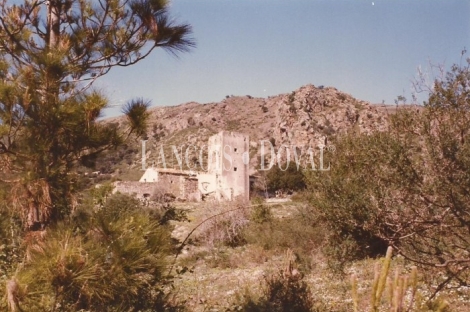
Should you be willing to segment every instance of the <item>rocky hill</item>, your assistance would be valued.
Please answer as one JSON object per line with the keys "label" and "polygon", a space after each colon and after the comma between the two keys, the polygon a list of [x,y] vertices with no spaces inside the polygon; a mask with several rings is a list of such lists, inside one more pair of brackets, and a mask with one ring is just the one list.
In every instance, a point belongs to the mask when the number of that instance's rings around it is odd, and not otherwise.
{"label": "rocky hill", "polygon": [[[388,113],[393,110],[395,106],[375,105],[357,99],[332,87],[307,85],[287,94],[281,94],[264,98],[256,98],[249,96],[227,96],[222,102],[203,104],[192,102],[176,106],[150,108],[151,115],[149,128],[147,134],[148,140],[146,144],[148,163],[157,162],[163,148],[165,156],[173,154],[172,146],[182,147],[191,145],[197,148],[203,147],[210,136],[222,130],[236,131],[248,134],[250,138],[250,165],[254,168],[259,160],[259,145],[261,140],[269,140],[275,147],[286,146],[302,148],[314,147],[326,141],[330,136],[352,130],[362,132],[380,131],[386,129]],[[141,144],[138,140],[126,146],[132,151],[125,154],[133,154],[133,158],[126,157],[128,168],[141,168]],[[106,120],[110,122],[123,122],[123,116]]]}

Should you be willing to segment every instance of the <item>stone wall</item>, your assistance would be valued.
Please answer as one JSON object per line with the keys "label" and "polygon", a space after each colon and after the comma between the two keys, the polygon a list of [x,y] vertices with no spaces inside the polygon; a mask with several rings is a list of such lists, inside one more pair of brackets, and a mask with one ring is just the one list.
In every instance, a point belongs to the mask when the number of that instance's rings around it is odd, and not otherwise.
{"label": "stone wall", "polygon": [[119,192],[124,194],[135,195],[137,198],[142,199],[150,197],[154,192],[157,185],[156,183],[149,182],[145,183],[136,181],[118,181],[113,183],[114,187],[113,194]]}
{"label": "stone wall", "polygon": [[170,174],[164,173],[160,173],[159,176],[159,182],[154,184],[156,184],[159,188],[160,187],[167,192],[172,194],[178,198],[181,198],[182,192],[181,193],[182,184],[184,180],[184,177],[180,175]]}
{"label": "stone wall", "polygon": [[198,185],[198,179],[196,178],[186,178],[184,181],[184,198],[188,199],[189,200],[200,201],[201,199],[201,193],[199,192]]}
{"label": "stone wall", "polygon": [[165,193],[172,193],[177,199],[188,200],[201,200],[203,196],[213,195],[217,200],[232,200],[237,197],[249,198],[249,176],[248,172],[249,156],[249,136],[235,132],[222,131],[217,134],[209,138],[209,148],[208,146],[209,157],[208,172],[196,174],[189,171],[176,170],[163,168],[153,168],[147,170],[141,181],[146,181],[146,177],[150,171],[159,179],[154,182],[115,182],[116,191],[129,194],[135,194],[139,198],[148,198],[152,196],[157,189]]}

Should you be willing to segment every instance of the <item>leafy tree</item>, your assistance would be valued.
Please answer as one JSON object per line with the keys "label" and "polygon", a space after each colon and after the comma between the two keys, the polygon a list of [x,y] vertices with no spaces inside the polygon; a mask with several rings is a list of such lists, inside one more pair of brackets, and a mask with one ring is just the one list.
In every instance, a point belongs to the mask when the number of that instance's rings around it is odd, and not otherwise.
{"label": "leafy tree", "polygon": [[280,166],[273,166],[267,173],[267,187],[268,191],[273,192],[280,190],[285,192],[290,191],[298,191],[304,189],[305,187],[304,175],[300,167],[298,168],[294,162],[290,162]]}
{"label": "leafy tree", "polygon": [[173,54],[187,50],[193,46],[190,26],[176,23],[168,14],[168,0],[101,0],[97,1],[73,0],[25,0],[20,4],[16,1],[0,0],[0,158],[4,180],[10,184],[13,204],[18,210],[26,227],[35,229],[66,216],[75,205],[77,189],[72,169],[79,164],[91,165],[99,153],[119,145],[131,134],[141,135],[145,134],[148,103],[140,99],[131,101],[123,110],[128,118],[128,126],[125,130],[112,124],[98,123],[97,119],[108,102],[102,93],[92,88],[94,82],[116,66],[125,67],[135,64],[146,57],[156,48],[162,48]]}
{"label": "leafy tree", "polygon": [[381,213],[384,208],[382,198],[386,197],[388,192],[393,192],[396,185],[389,183],[386,187],[376,180],[392,175],[388,167],[391,163],[402,151],[387,133],[377,133],[368,135],[347,134],[334,143],[337,151],[328,160],[331,164],[330,172],[312,171],[306,172],[306,182],[311,198],[312,205],[323,219],[331,232],[329,252],[341,263],[354,260],[368,256],[376,256],[382,254],[387,247],[387,243],[379,235],[382,229],[379,225],[381,221]]}
{"label": "leafy tree", "polygon": [[337,151],[331,160],[332,171],[327,174],[312,172],[308,178],[308,185],[312,193],[312,203],[318,210],[333,233],[333,241],[340,246],[337,250],[347,251],[338,255],[343,258],[348,256],[357,257],[382,252],[387,244],[391,246],[407,259],[431,270],[442,271],[437,276],[443,277],[436,286],[435,293],[447,287],[468,286],[470,282],[470,183],[470,77],[470,58],[465,66],[453,66],[445,78],[436,80],[429,92],[429,99],[422,108],[404,107],[391,117],[389,131],[367,135],[347,135],[336,142]]}

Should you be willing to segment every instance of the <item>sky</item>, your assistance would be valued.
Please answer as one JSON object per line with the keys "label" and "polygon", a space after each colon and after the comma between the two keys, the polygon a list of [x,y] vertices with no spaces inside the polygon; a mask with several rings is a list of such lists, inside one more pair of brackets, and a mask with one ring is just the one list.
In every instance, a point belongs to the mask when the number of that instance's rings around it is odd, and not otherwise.
{"label": "sky", "polygon": [[105,116],[120,115],[120,106],[133,98],[140,97],[150,101],[153,106],[166,106],[182,104],[191,101],[206,103],[221,101],[227,95],[249,95],[257,97],[265,97],[290,92],[307,84],[332,86],[359,99],[371,102],[392,104],[399,94],[411,99],[411,82],[416,75],[418,66],[424,71],[429,71],[429,64],[441,64],[448,68],[454,63],[461,64],[461,53],[464,48],[470,48],[470,0],[223,0],[172,0],[169,11],[177,21],[188,23],[192,26],[197,47],[190,52],[181,54],[177,58],[166,52],[157,50],[146,59],[131,67],[114,69],[98,82],[98,86],[107,93],[113,106],[105,110]]}

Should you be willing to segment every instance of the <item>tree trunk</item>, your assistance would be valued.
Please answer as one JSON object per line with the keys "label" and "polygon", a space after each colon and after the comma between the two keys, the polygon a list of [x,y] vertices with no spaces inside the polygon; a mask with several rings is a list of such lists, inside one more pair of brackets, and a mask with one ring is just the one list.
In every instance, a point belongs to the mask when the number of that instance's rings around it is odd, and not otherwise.
{"label": "tree trunk", "polygon": [[47,2],[49,6],[48,11],[48,23],[47,27],[48,31],[48,36],[47,45],[50,50],[54,50],[58,46],[59,42],[60,30],[60,16],[61,0],[51,0]]}

